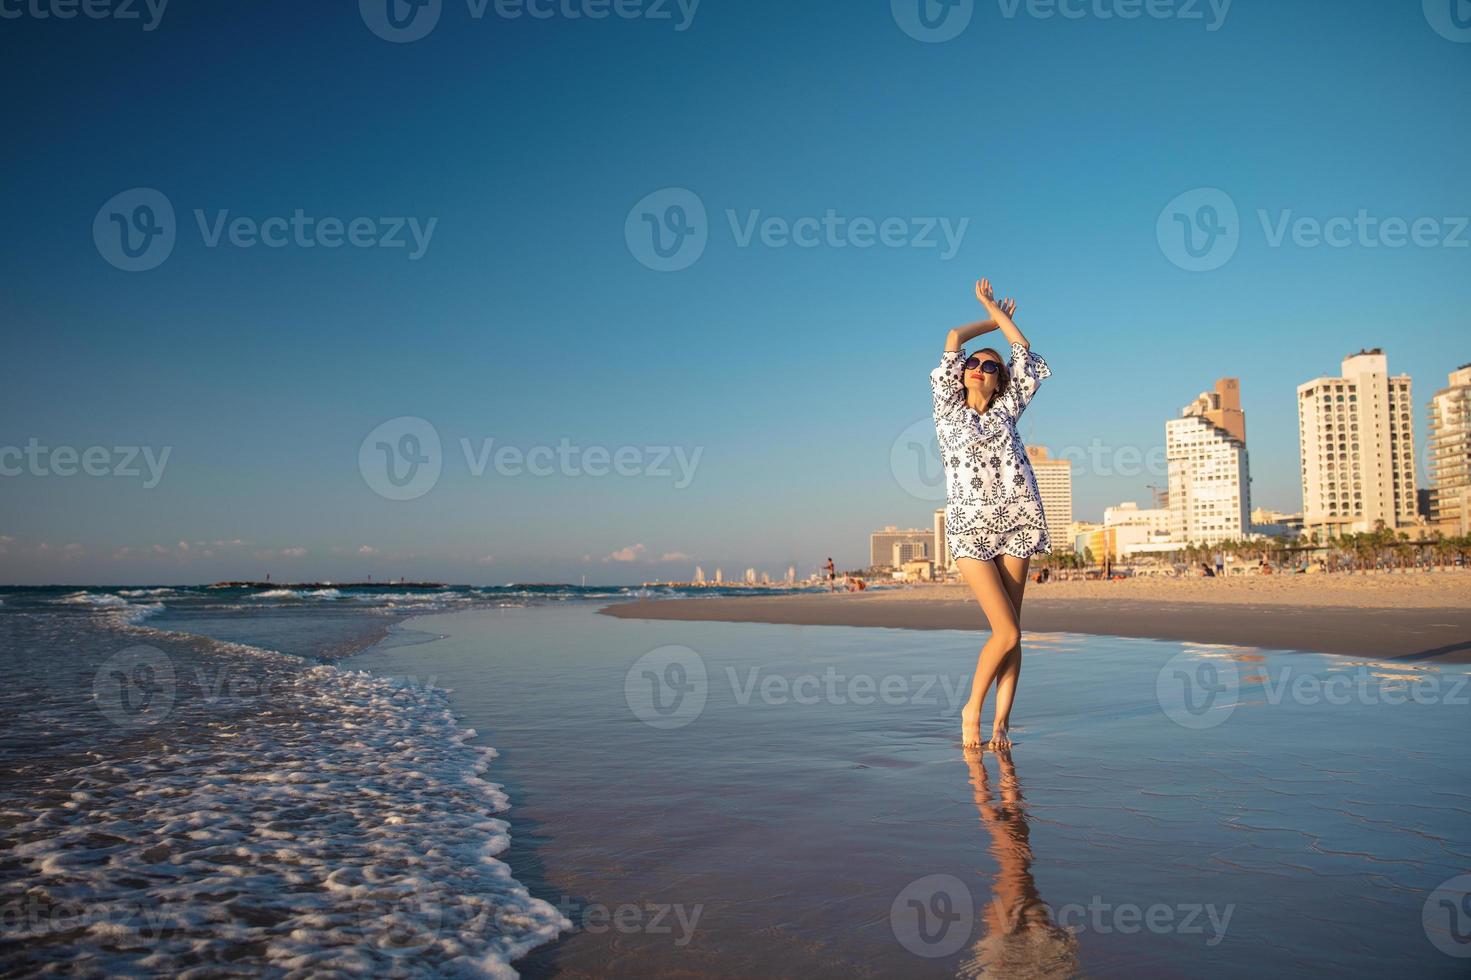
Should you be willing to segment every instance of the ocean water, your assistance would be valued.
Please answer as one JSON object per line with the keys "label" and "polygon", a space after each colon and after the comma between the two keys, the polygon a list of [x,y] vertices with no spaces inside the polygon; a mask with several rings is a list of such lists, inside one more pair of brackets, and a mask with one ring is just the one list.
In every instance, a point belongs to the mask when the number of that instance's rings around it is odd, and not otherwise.
{"label": "ocean water", "polygon": [[411,614],[459,609],[525,607],[547,603],[606,601],[647,590],[586,590],[569,588],[292,590],[140,587],[130,589],[0,589],[0,660],[7,682],[0,690],[0,973],[48,969],[90,975],[347,971],[375,975],[511,975],[507,962],[568,927],[560,912],[529,894],[498,855],[509,843],[505,795],[484,776],[496,753],[456,718],[442,690],[376,678],[341,666],[341,656],[381,640],[386,648],[434,637],[390,628]]}
{"label": "ocean water", "polygon": [[619,593],[593,590],[271,590],[141,589],[0,591],[0,654],[11,678],[0,698],[0,973],[48,969],[85,975],[351,974],[401,976],[874,976],[1242,975],[1267,971],[1331,975],[1464,976],[1471,965],[1471,804],[1466,667],[1388,665],[1291,652],[1063,634],[1029,634],[1010,754],[967,755],[958,748],[958,710],[980,638],[970,633],[621,620],[596,613]]}

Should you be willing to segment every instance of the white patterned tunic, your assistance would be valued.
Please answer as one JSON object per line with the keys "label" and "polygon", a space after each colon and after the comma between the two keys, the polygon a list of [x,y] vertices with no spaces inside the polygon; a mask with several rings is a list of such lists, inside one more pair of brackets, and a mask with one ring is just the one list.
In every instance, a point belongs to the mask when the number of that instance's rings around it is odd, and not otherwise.
{"label": "white patterned tunic", "polygon": [[984,414],[968,406],[962,376],[966,352],[946,352],[931,376],[935,424],[947,482],[946,536],[951,558],[990,559],[1003,552],[1018,557],[1053,552],[1033,469],[1015,424],[1042,381],[1052,373],[1045,360],[1020,343],[1011,346],[1010,381],[1006,389],[995,396]]}

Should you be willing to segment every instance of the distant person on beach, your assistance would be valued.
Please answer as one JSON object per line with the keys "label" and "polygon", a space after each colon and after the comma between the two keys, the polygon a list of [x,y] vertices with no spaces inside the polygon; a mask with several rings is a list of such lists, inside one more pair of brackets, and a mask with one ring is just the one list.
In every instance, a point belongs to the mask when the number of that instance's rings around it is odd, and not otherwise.
{"label": "distant person on beach", "polygon": [[1215,554],[1215,568],[1216,576],[1222,576],[1224,573],[1224,559],[1223,552],[1218,550]]}
{"label": "distant person on beach", "polygon": [[[1050,369],[1044,359],[1030,350],[1029,342],[1012,320],[1017,304],[1010,298],[997,302],[989,279],[977,281],[974,292],[989,318],[950,331],[940,364],[931,374],[934,419],[947,482],[946,537],[951,556],[988,620],[991,632],[980,652],[968,700],[961,712],[963,747],[981,747],[981,713],[987,691],[994,681],[997,701],[989,745],[996,750],[1011,745],[1007,729],[1021,667],[1020,613],[1031,555],[1053,552],[1036,480],[1016,423]],[[968,356],[961,345],[998,328],[1010,343],[1009,364],[995,348],[985,347]]]}
{"label": "distant person on beach", "polygon": [[825,567],[827,573],[829,584],[829,588],[830,592],[835,592],[835,566],[832,558],[828,557]]}

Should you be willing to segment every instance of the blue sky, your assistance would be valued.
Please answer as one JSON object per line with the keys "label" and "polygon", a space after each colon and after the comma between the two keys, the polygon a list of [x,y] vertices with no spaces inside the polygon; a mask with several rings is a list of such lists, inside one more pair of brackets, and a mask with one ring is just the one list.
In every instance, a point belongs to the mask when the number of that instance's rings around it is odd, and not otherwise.
{"label": "blue sky", "polygon": [[[1295,388],[1363,346],[1384,346],[1393,372],[1412,374],[1422,451],[1425,403],[1468,351],[1470,159],[1471,46],[1434,4],[1325,1],[1159,4],[1127,20],[1128,0],[1071,3],[1072,18],[1008,0],[973,3],[967,27],[948,41],[918,41],[901,26],[918,0],[823,5],[756,0],[624,6],[640,16],[570,17],[594,0],[561,0],[539,19],[446,0],[425,37],[395,44],[370,29],[376,4],[167,5],[150,30],[137,19],[37,17],[51,0],[36,0],[0,24],[0,69],[12,94],[3,158],[5,383],[0,389],[0,447],[93,450],[91,477],[65,454],[0,458],[0,582],[102,582],[411,575],[453,581],[636,581],[710,571],[862,564],[872,528],[928,524],[934,503],[894,459],[928,420],[928,376],[950,327],[979,316],[970,288],[980,274],[1020,300],[1018,323],[1055,372],[1022,420],[1026,441],[1075,454],[1075,516],[1092,519],[1122,499],[1148,504],[1166,420],[1223,374],[1241,377],[1256,505],[1300,509]],[[107,229],[136,217],[136,188],[156,189],[174,210],[174,248],[152,269],[128,272]],[[440,442],[438,479],[411,500],[384,496],[376,442],[412,450],[402,418],[424,419]],[[663,272],[635,231],[691,198],[703,209],[704,248],[686,268]],[[1198,188],[1219,188],[1238,216],[1202,272],[1156,226],[1206,221]],[[1310,223],[1274,242],[1282,221],[1353,219],[1363,212],[1376,229],[1315,245]],[[579,462],[536,475],[495,450],[570,447]],[[247,245],[253,227],[301,214],[313,231],[280,247]],[[783,243],[782,230],[833,213],[844,231],[811,247]],[[889,223],[889,244],[865,243],[854,218]],[[143,454],[125,466],[128,446],[168,455],[154,486]],[[1421,242],[1391,248],[1393,220],[1419,225]],[[356,218],[362,245],[323,246]],[[235,242],[212,229],[244,218]]]}

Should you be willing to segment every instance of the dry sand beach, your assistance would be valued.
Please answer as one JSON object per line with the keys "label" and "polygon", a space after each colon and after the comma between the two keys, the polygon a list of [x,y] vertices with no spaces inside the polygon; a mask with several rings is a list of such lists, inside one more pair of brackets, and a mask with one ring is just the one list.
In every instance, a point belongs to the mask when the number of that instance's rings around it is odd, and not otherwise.
{"label": "dry sand beach", "polygon": [[[1250,576],[1235,578],[1134,578],[1117,581],[1077,581],[1029,582],[1021,622],[1025,630],[1081,633],[1234,644],[1280,649],[1445,662],[1471,662],[1471,570],[1445,569],[1432,571]],[[609,615],[626,618],[893,627],[917,629],[985,629],[986,619],[963,585],[917,585],[854,593],[649,600],[614,605],[602,610]]]}

